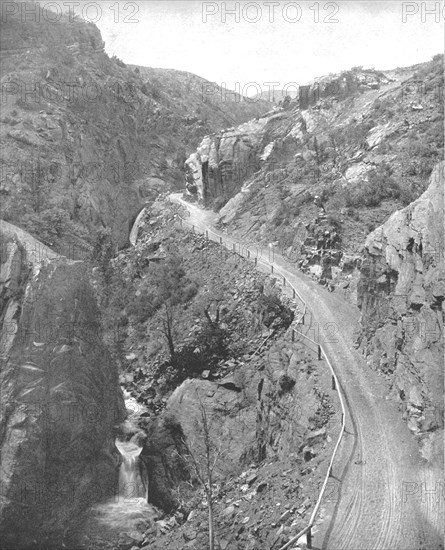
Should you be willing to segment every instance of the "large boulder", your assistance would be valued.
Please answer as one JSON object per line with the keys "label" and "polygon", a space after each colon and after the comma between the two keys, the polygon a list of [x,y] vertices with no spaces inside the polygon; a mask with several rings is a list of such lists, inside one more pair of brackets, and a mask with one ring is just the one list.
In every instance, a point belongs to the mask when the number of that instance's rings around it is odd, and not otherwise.
{"label": "large boulder", "polygon": [[26,548],[37,544],[60,547],[62,533],[69,529],[82,511],[92,503],[113,492],[120,458],[114,444],[114,426],[121,422],[124,415],[123,401],[119,387],[117,369],[102,341],[98,309],[85,265],[59,256],[24,232],[5,222],[0,222],[1,263],[0,268],[0,294],[1,352],[0,393],[2,407],[0,423],[1,472],[0,535],[5,548]]}
{"label": "large boulder", "polygon": [[[203,461],[206,453],[205,442],[205,428],[206,424],[211,434],[212,445],[224,451],[224,456],[217,463],[217,471],[223,475],[230,472],[239,465],[245,451],[251,446],[255,446],[255,436],[256,420],[255,399],[251,402],[247,394],[247,380],[234,380],[230,377],[218,384],[206,380],[188,379],[170,395],[167,405],[167,410],[178,419],[189,445],[199,461]],[[203,410],[207,420],[203,421]]]}

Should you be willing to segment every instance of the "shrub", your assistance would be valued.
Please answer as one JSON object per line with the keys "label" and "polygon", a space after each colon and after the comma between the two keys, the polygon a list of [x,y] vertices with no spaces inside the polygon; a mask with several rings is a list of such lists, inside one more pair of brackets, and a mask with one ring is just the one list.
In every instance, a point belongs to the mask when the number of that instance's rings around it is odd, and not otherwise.
{"label": "shrub", "polygon": [[290,309],[283,304],[277,295],[273,294],[265,295],[267,294],[261,294],[258,299],[258,303],[261,309],[263,316],[263,324],[268,328],[274,325],[274,328],[288,328],[293,320],[294,314],[291,309]]}
{"label": "shrub", "polygon": [[113,61],[119,66],[123,68],[125,68],[127,67],[125,63],[120,59],[116,56],[114,55],[112,58]]}
{"label": "shrub", "polygon": [[405,206],[416,200],[417,196],[417,195],[414,190],[412,185],[407,186],[409,187],[401,187],[400,198],[402,202]]}
{"label": "shrub", "polygon": [[196,344],[204,357],[209,362],[213,362],[214,357],[222,358],[226,356],[228,351],[229,335],[228,331],[218,326],[211,326],[210,323],[206,323],[201,331],[197,336],[196,340]]}
{"label": "shrub", "polygon": [[67,211],[61,208],[53,207],[42,212],[37,223],[39,227],[39,235],[40,235],[47,240],[52,240],[55,238],[61,238],[64,234],[69,222],[69,216]]}
{"label": "shrub", "polygon": [[146,291],[139,296],[140,297],[136,297],[128,304],[128,314],[135,317],[137,323],[143,323],[149,319],[154,314],[156,310],[159,306],[159,304],[155,303],[154,296]]}
{"label": "shrub", "polygon": [[203,353],[195,353],[196,345],[189,344],[176,351],[174,359],[174,364],[170,370],[168,378],[168,386],[175,388],[188,378],[193,377],[201,373],[208,368],[208,364]]}
{"label": "shrub", "polygon": [[220,196],[216,198],[215,198],[212,205],[212,210],[215,212],[219,212],[228,201],[229,200],[225,198]]}
{"label": "shrub", "polygon": [[379,154],[386,154],[389,152],[390,148],[390,144],[384,141],[381,141],[377,148],[376,147],[376,152]]}
{"label": "shrub", "polygon": [[183,291],[183,297],[182,299],[183,303],[190,301],[193,297],[195,297],[198,291],[198,286],[196,282],[195,281],[191,281],[190,283],[186,285]]}
{"label": "shrub", "polygon": [[278,380],[279,388],[278,393],[280,396],[292,390],[295,385],[296,381],[293,378],[286,374],[282,374],[284,375],[281,375],[279,381]]}
{"label": "shrub", "polygon": [[390,198],[399,198],[401,193],[401,187],[392,176],[392,169],[387,163],[383,163],[376,169],[371,170],[368,175],[368,181],[363,183],[360,187],[356,187],[350,194],[345,196],[346,206],[348,207],[367,206],[372,207],[379,206],[383,200]]}
{"label": "shrub", "polygon": [[334,214],[328,214],[327,219],[328,223],[337,230],[341,228],[341,222],[339,218],[339,217]]}

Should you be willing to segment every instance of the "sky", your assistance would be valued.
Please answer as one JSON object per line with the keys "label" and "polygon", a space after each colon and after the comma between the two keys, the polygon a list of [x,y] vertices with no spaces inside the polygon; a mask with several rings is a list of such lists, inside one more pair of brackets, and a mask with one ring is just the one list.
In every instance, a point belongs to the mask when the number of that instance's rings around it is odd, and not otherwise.
{"label": "sky", "polygon": [[[275,87],[280,89],[291,83],[305,84],[316,77],[358,66],[366,68],[389,69],[428,61],[435,54],[444,51],[444,17],[443,2],[369,1],[344,0],[333,2],[302,1],[298,2],[276,1],[203,2],[192,0],[142,0],[131,2],[101,1],[101,16],[96,23],[100,29],[106,44],[107,53],[117,56],[126,63],[153,67],[172,68],[191,72],[231,89],[239,89],[252,96],[252,81],[267,90],[266,82],[278,83]],[[83,14],[95,18],[94,10],[90,9]],[[428,13],[436,5],[441,10],[436,13]]]}

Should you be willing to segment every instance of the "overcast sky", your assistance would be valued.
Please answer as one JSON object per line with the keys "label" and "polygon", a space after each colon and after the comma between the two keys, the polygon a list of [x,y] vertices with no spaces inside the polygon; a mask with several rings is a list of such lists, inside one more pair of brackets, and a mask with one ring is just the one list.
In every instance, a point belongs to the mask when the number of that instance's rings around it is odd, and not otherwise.
{"label": "overcast sky", "polygon": [[[242,89],[248,82],[279,82],[283,87],[288,82],[306,83],[315,77],[359,65],[384,69],[410,65],[427,60],[444,49],[444,15],[426,14],[425,9],[432,8],[437,2],[368,1],[310,2],[270,2],[218,2],[145,0],[133,2],[121,1],[117,12],[116,1],[103,1],[101,18],[97,22],[106,43],[107,53],[117,56],[127,63],[155,67],[171,68],[188,71],[233,89],[238,81]],[[240,16],[223,12],[224,3],[228,11],[238,5]]]}

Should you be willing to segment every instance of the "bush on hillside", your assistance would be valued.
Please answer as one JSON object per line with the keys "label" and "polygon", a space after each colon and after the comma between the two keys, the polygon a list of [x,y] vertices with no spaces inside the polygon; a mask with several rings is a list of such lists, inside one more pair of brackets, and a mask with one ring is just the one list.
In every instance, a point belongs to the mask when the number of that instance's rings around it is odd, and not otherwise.
{"label": "bush on hillside", "polygon": [[216,198],[215,198],[212,205],[212,209],[214,212],[218,212],[227,204],[228,200],[229,199],[220,196]]}
{"label": "bush on hillside", "polygon": [[357,187],[345,196],[347,207],[355,207],[362,206],[375,207],[380,205],[382,201],[391,198],[398,199],[401,194],[401,188],[398,182],[392,176],[392,169],[387,163],[383,163],[377,168],[369,172],[368,177],[368,181]]}

